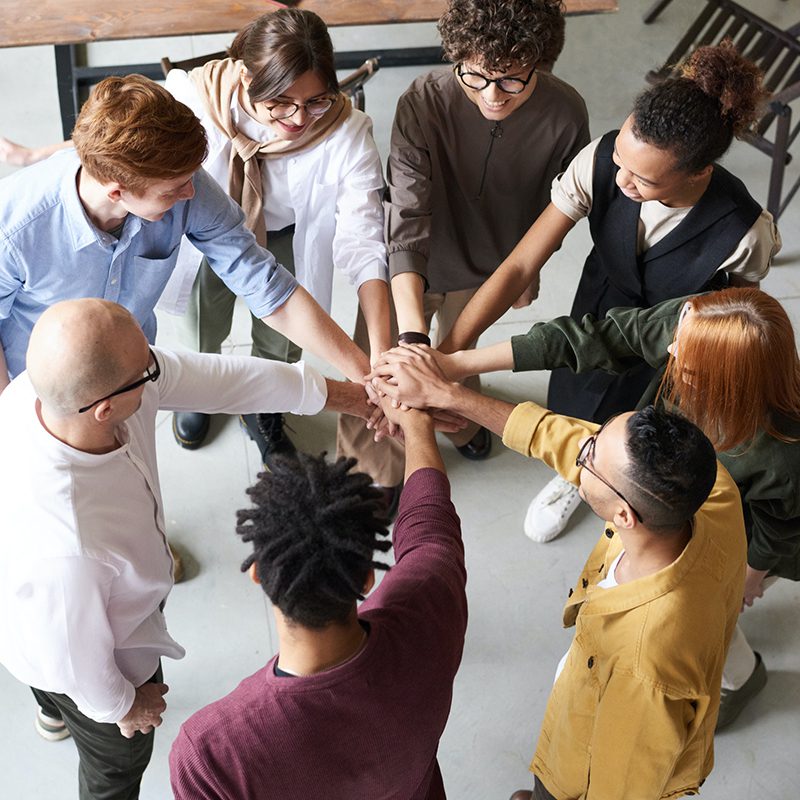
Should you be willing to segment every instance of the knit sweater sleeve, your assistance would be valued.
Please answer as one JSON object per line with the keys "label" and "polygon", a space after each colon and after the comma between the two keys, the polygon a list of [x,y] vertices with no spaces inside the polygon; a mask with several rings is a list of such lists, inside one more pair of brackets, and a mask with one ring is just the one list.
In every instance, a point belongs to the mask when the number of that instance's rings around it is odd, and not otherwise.
{"label": "knit sweater sleeve", "polygon": [[649,309],[631,308],[612,308],[602,320],[588,313],[579,321],[566,316],[534,325],[526,334],[511,338],[515,372],[568,367],[577,373],[593,369],[602,369],[611,373],[620,373],[642,360],[654,367],[662,367],[668,358],[667,347],[672,340],[680,312],[686,298],[665,301]]}

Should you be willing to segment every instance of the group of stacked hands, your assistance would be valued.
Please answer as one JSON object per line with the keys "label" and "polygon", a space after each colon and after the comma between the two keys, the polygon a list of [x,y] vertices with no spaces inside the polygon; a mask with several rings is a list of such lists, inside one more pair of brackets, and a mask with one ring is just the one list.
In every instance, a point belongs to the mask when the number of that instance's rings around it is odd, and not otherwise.
{"label": "group of stacked hands", "polygon": [[[203,444],[210,413],[239,413],[269,468],[249,491],[253,507],[239,512],[237,531],[253,548],[243,566],[273,602],[280,652],[232,693],[184,722],[169,759],[176,798],[308,797],[324,786],[329,797],[444,798],[436,752],[449,710],[466,627],[465,571],[460,529],[433,431],[444,430],[468,459],[487,458],[493,431],[512,449],[547,462],[558,474],[531,502],[524,529],[537,542],[555,537],[582,498],[606,524],[565,605],[564,620],[577,634],[558,668],[533,762],[534,786],[514,798],[658,798],[694,794],[712,769],[714,729],[730,723],[766,682],[766,670],[735,621],[777,576],[797,579],[795,444],[800,433],[800,372],[792,328],[780,304],[757,288],[781,242],[771,217],[717,161],[751,123],[763,96],[757,71],[728,44],[697,50],[680,76],[642,93],[620,128],[592,141],[581,95],[550,73],[564,43],[563,8],[558,0],[452,0],[438,26],[452,68],[419,76],[398,101],[385,185],[369,119],[338,91],[330,37],[313,12],[284,9],[257,19],[237,35],[227,58],[168,76],[166,89],[138,76],[108,79],[96,87],[77,120],[71,143],[37,151],[0,140],[4,156],[20,163],[63,151],[0,182],[0,337],[5,369],[0,408],[3,538],[0,661],[36,695],[36,728],[48,739],[74,738],[80,755],[80,798],[136,797],[166,703],[160,659],[185,655],[167,631],[163,611],[174,578],[156,467],[155,411],[170,408],[177,442],[190,450]],[[479,335],[508,309],[536,299],[541,269],[577,221],[588,216],[593,243],[569,314],[493,347],[474,349]],[[316,414],[324,408],[341,412],[336,463],[297,452],[283,430],[282,413]],[[479,393],[478,374],[499,369],[553,369],[546,409],[531,402],[515,406]],[[328,317],[334,264],[358,289],[359,313],[353,340]],[[253,357],[220,356],[238,295],[253,314]],[[199,353],[155,347],[158,303],[185,313],[187,339]],[[394,566],[370,597],[379,552],[394,514]],[[342,370],[349,382],[333,381],[299,360],[303,346]],[[768,361],[782,361],[778,382],[764,378]],[[437,317],[437,350],[428,338]]]}

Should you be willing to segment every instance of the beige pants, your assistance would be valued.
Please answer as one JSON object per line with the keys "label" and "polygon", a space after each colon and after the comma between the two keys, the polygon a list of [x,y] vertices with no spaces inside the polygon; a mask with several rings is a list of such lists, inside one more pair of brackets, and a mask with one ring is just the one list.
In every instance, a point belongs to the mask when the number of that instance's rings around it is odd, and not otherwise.
{"label": "beige pants", "polygon": [[[754,652],[747,641],[741,627],[737,624],[731,641],[723,670],[722,688],[728,690],[739,690],[752,674],[756,664],[756,658]],[[765,590],[777,580],[777,576],[771,576],[764,579],[763,586]]]}
{"label": "beige pants", "polygon": [[[361,419],[342,415],[339,420],[337,432],[337,453],[341,455],[358,459],[358,469],[371,475],[374,482],[382,486],[393,486],[402,482],[404,471],[404,450],[402,444],[393,439],[386,439],[378,443],[374,443],[372,431],[367,430]],[[428,328],[436,315],[436,327],[431,336],[433,346],[437,346],[448,334],[456,319],[477,289],[444,293],[424,293],[424,311]],[[369,354],[369,342],[366,324],[359,307],[353,340],[365,353]],[[448,436],[456,446],[464,445],[474,437],[480,426],[471,422],[465,430]],[[476,375],[463,381],[467,387],[480,392],[480,380]],[[392,309],[391,330],[392,341],[396,341],[398,333],[394,313]],[[474,341],[469,348],[476,346]]]}

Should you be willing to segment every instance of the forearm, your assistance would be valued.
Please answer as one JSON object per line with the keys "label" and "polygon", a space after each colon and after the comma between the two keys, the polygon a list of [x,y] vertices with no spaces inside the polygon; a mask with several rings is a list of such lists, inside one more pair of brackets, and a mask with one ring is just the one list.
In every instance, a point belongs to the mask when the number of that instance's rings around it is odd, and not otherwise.
{"label": "forearm", "polygon": [[458,383],[452,383],[447,386],[441,399],[437,406],[461,415],[501,436],[506,425],[508,419],[515,407],[514,405],[498,399],[471,390]]}
{"label": "forearm", "polygon": [[338,413],[344,413],[368,419],[374,411],[374,407],[367,403],[367,396],[363,386],[357,383],[326,379],[327,397],[324,408],[326,410]]}
{"label": "forearm", "polygon": [[358,289],[359,304],[366,323],[368,333],[371,361],[393,345],[390,332],[390,312],[388,283],[381,280],[367,280]]}
{"label": "forearm", "polygon": [[423,412],[415,410],[404,411],[401,425],[405,441],[405,480],[407,481],[414,472],[423,468],[433,468],[442,472],[446,472],[435,438],[433,421],[429,415]]}
{"label": "forearm", "polygon": [[306,350],[307,349],[339,369],[351,380],[361,382],[370,369],[369,359],[317,303],[303,287],[298,286],[287,301],[273,313],[261,320]]}
{"label": "forearm", "polygon": [[575,223],[551,203],[540,216],[512,252],[483,285],[466,306],[439,349],[447,353],[466,348],[473,342],[492,324],[503,315],[536,278],[545,263],[560,245],[564,237]]}
{"label": "forearm", "polygon": [[467,377],[497,371],[511,370],[515,367],[511,342],[507,341],[485,347],[472,350],[462,350],[447,356],[441,356],[446,360],[443,366],[449,377],[455,380],[462,380]]}
{"label": "forearm", "polygon": [[425,282],[423,276],[415,272],[404,272],[393,276],[391,283],[391,289],[397,317],[399,332],[412,332],[427,333],[428,329],[425,319],[423,299],[425,286]]}

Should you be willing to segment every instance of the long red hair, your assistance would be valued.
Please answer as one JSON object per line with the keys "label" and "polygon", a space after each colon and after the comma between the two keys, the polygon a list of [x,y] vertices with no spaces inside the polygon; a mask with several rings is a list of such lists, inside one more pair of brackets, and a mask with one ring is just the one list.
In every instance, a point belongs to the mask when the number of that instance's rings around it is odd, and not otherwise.
{"label": "long red hair", "polygon": [[676,331],[673,348],[659,392],[660,397],[673,404],[704,431],[720,453],[750,442],[761,429],[778,440],[793,441],[776,427],[773,412],[777,411],[800,420],[800,368],[793,327],[782,305],[765,292],[752,288],[731,288],[691,298],[691,311]]}

